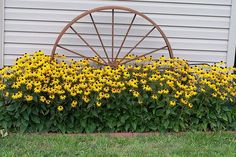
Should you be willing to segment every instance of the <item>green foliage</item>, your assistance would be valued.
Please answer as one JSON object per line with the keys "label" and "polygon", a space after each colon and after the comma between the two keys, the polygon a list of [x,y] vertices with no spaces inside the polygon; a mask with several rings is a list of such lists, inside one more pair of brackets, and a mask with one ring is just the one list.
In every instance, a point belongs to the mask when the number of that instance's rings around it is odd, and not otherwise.
{"label": "green foliage", "polygon": [[236,130],[236,109],[235,105],[231,104],[227,101],[218,102],[212,97],[206,94],[198,94],[197,96],[190,100],[193,105],[192,109],[179,103],[174,107],[167,104],[165,98],[154,101],[148,96],[143,98],[143,103],[138,103],[138,98],[132,98],[124,94],[120,93],[119,96],[112,95],[107,104],[98,107],[94,104],[87,105],[81,102],[78,104],[77,108],[73,108],[66,104],[64,110],[60,112],[56,109],[56,105],[50,105],[40,104],[33,101],[29,102],[25,101],[14,101],[1,100],[0,113],[0,127],[10,131],[25,132],[58,132],[67,133],[78,132],[82,133],[103,132],[151,132],[155,131],[166,132],[172,131],[176,132],[183,131],[206,131],[210,130],[214,131],[219,130]]}
{"label": "green foliage", "polygon": [[0,129],[21,132],[61,132],[65,133],[78,132],[86,133],[99,132],[166,132],[173,131],[175,132],[193,130],[201,131],[214,130],[236,130],[236,105],[234,105],[236,94],[236,75],[232,73],[236,69],[224,67],[223,63],[212,65],[205,65],[192,67],[184,60],[175,58],[167,59],[163,56],[157,60],[144,56],[141,60],[131,65],[120,65],[116,67],[106,66],[102,67],[90,64],[89,60],[82,60],[78,61],[70,60],[68,63],[59,59],[51,61],[50,57],[39,51],[31,57],[28,53],[19,58],[13,66],[5,67],[0,70]]}

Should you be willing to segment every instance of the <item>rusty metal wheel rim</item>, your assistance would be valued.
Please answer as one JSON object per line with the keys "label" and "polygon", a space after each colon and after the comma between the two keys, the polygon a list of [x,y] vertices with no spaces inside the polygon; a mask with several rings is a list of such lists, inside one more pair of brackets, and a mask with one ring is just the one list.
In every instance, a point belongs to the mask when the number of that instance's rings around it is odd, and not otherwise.
{"label": "rusty metal wheel rim", "polygon": [[[125,64],[134,60],[139,59],[139,58],[167,48],[169,53],[170,58],[174,57],[172,49],[170,44],[166,36],[159,26],[152,20],[148,17],[142,13],[133,9],[121,6],[103,6],[105,7],[100,7],[89,10],[86,11],[81,14],[75,18],[65,26],[58,36],[53,46],[53,48],[51,54],[51,60],[53,60],[57,47],[58,47],[65,50],[75,54],[83,58],[88,59],[99,64],[104,65],[116,66],[119,64]],[[119,62],[117,62],[117,59],[121,50],[122,49],[128,35],[135,19],[137,15],[141,17],[150,22],[153,26],[153,28],[135,45],[130,50],[127,54],[123,56]],[[105,11],[107,10],[111,10],[112,12],[112,56],[110,61],[110,59],[104,45],[95,22],[93,18],[92,13],[98,12],[101,11]],[[105,61],[93,47],[71,26],[74,24],[82,18],[88,15],[89,15],[95,29],[100,42],[108,61]],[[134,14],[133,18],[131,21],[127,31],[121,45],[120,44],[119,50],[116,54],[115,56],[114,51],[114,18],[115,10],[120,10],[129,12]],[[98,62],[98,61],[74,51],[67,48],[59,44],[60,41],[63,36],[68,29],[71,29],[85,44],[92,52],[102,60],[102,62]],[[127,56],[155,29],[160,33],[162,38],[163,38],[166,45],[162,47],[156,49],[152,51],[138,56],[132,59],[124,61]]]}

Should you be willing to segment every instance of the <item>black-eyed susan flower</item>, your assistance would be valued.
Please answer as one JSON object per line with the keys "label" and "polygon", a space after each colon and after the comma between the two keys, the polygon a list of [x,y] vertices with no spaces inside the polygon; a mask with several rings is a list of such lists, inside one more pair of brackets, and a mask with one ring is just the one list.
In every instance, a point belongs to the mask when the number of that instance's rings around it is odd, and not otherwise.
{"label": "black-eyed susan flower", "polygon": [[100,102],[96,102],[96,106],[99,107],[103,104]]}
{"label": "black-eyed susan flower", "polygon": [[78,102],[75,100],[73,100],[71,104],[71,107],[74,108],[77,106]]}
{"label": "black-eyed susan flower", "polygon": [[170,106],[175,106],[176,105],[176,101],[170,101]]}
{"label": "black-eyed susan flower", "polygon": [[25,98],[26,101],[32,101],[33,100],[33,96],[29,95],[26,95]]}
{"label": "black-eyed susan flower", "polygon": [[157,100],[158,96],[157,98],[157,95],[153,95],[150,97],[154,100]]}
{"label": "black-eyed susan flower", "polygon": [[40,100],[41,102],[45,102],[46,100],[47,99],[43,96],[40,96]]}
{"label": "black-eyed susan flower", "polygon": [[57,107],[57,110],[60,112],[64,110],[64,107],[60,105],[60,106]]}

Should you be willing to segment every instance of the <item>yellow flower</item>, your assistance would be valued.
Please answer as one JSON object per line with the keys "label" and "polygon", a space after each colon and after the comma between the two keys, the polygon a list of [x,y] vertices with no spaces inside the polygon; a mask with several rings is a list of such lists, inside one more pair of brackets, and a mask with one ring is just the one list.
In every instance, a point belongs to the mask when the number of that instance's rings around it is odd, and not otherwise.
{"label": "yellow flower", "polygon": [[49,97],[50,99],[54,99],[55,97],[55,95],[50,95]]}
{"label": "yellow flower", "polygon": [[84,101],[84,102],[88,103],[90,100],[87,96],[83,96],[82,98]]}
{"label": "yellow flower", "polygon": [[225,100],[227,98],[224,96],[220,96],[221,101],[222,100]]}
{"label": "yellow flower", "polygon": [[109,93],[105,93],[105,96],[103,97],[108,98],[110,97],[110,94]]}
{"label": "yellow flower", "polygon": [[66,96],[67,95],[60,95],[60,99],[63,100],[65,100]]}
{"label": "yellow flower", "polygon": [[181,96],[177,94],[174,95],[175,98],[179,98]]}
{"label": "yellow flower", "polygon": [[139,81],[143,84],[146,84],[147,82],[147,80],[142,79]]}
{"label": "yellow flower", "polygon": [[158,99],[157,98],[157,95],[153,95],[150,97],[154,100]]}
{"label": "yellow flower", "polygon": [[142,86],[145,91],[152,91],[152,88],[148,85],[144,85]]}
{"label": "yellow flower", "polygon": [[104,92],[109,92],[109,87],[106,87],[102,90],[104,90]]}
{"label": "yellow flower", "polygon": [[142,100],[138,100],[139,105],[140,104],[143,104],[143,101]]}
{"label": "yellow flower", "polygon": [[201,89],[202,92],[206,92],[206,90],[202,88]]}
{"label": "yellow flower", "polygon": [[9,92],[7,92],[3,95],[7,97],[9,96]]}
{"label": "yellow flower", "polygon": [[25,97],[26,101],[32,101],[33,100],[33,96],[29,95],[26,95]]}
{"label": "yellow flower", "polygon": [[78,103],[76,100],[72,101],[71,106],[71,107],[75,108],[77,105]]}
{"label": "yellow flower", "polygon": [[60,112],[64,110],[64,107],[60,105],[60,106],[57,107],[57,110]]}
{"label": "yellow flower", "polygon": [[159,94],[168,94],[169,92],[169,90],[167,89],[162,90],[158,91]]}
{"label": "yellow flower", "polygon": [[18,99],[22,97],[23,96],[22,92],[18,92],[16,93],[15,93],[12,95],[12,99]]}
{"label": "yellow flower", "polygon": [[138,97],[140,95],[139,92],[135,91],[133,91],[133,95],[134,97]]}
{"label": "yellow flower", "polygon": [[88,96],[90,93],[90,91],[89,90],[85,90],[84,92],[85,93],[83,94]]}
{"label": "yellow flower", "polygon": [[97,107],[99,107],[103,104],[101,102],[96,102]]}
{"label": "yellow flower", "polygon": [[41,102],[45,102],[46,100],[47,99],[43,96],[40,96],[40,100]]}
{"label": "yellow flower", "polygon": [[50,100],[46,100],[46,104],[50,104],[52,102]]}
{"label": "yellow flower", "polygon": [[213,97],[217,97],[217,93],[213,93],[211,94]]}
{"label": "yellow flower", "polygon": [[170,101],[170,106],[175,106],[176,105],[176,101]]}
{"label": "yellow flower", "polygon": [[181,98],[180,101],[185,105],[189,104],[187,103],[189,102]]}
{"label": "yellow flower", "polygon": [[188,102],[188,107],[191,108],[193,107],[193,105],[189,103]]}
{"label": "yellow flower", "polygon": [[40,93],[41,92],[40,88],[36,87],[34,90],[35,93]]}

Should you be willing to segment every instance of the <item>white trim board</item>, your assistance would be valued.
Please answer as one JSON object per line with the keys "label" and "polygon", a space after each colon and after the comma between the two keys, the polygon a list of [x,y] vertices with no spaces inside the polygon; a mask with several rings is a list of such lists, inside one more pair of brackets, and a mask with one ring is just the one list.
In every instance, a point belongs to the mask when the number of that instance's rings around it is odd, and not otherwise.
{"label": "white trim board", "polygon": [[234,66],[235,59],[235,55],[236,39],[236,0],[232,0],[231,15],[230,23],[229,36],[228,45],[227,62],[227,66]]}
{"label": "white trim board", "polygon": [[4,6],[5,6],[4,4],[5,0],[0,0],[0,68],[2,68],[4,64]]}

